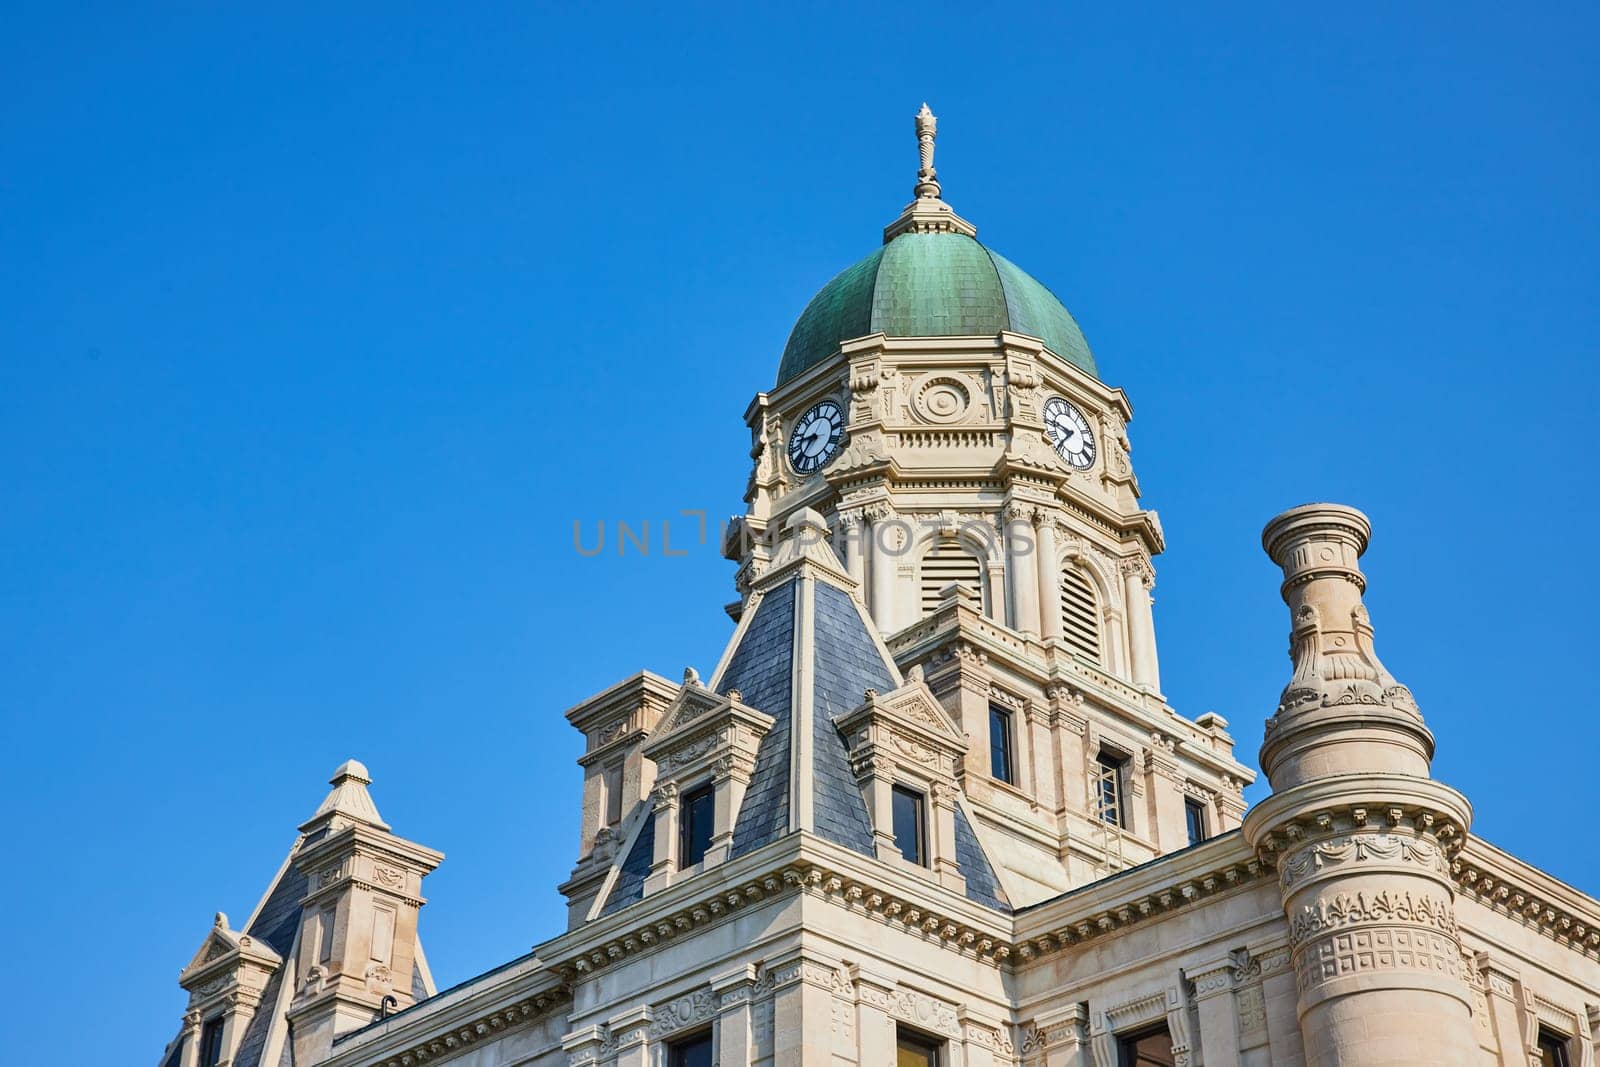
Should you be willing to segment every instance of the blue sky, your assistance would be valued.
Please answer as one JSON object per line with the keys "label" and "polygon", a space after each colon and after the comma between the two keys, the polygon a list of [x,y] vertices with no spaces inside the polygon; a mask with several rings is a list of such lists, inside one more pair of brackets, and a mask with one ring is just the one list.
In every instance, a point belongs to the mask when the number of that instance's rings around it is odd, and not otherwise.
{"label": "blue sky", "polygon": [[576,856],[579,740],[560,712],[637,668],[709,670],[727,638],[732,569],[707,545],[675,558],[574,554],[571,524],[736,512],[748,469],[744,405],[772,381],[788,328],[816,287],[874,247],[914,179],[913,111],[926,98],[941,117],[939,169],[947,197],[992,246],[1051,286],[1082,323],[1106,380],[1129,390],[1136,469],[1169,534],[1156,594],[1165,688],[1183,713],[1221,712],[1251,761],[1286,674],[1286,614],[1257,536],[1267,517],[1311,498],[1352,502],[1374,518],[1369,601],[1386,664],[1414,689],[1440,744],[1434,773],[1469,794],[1485,837],[1593,893],[1600,865],[1572,829],[1600,804],[1593,666],[1597,282],[1597,18],[1592,6],[1463,4],[1294,11],[1284,5],[1168,6],[1117,19],[1103,5],[725,8],[281,6],[257,17],[236,6],[7,5],[0,44],[0,768],[14,867],[0,912],[8,1050],[20,1064],[80,1057],[153,1062],[183,1009],[175,978],[220,908],[242,920],[346,756],[369,763],[379,806],[397,831],[449,854],[428,885],[423,934],[440,983],[452,983],[522,952],[563,923],[557,885]]}

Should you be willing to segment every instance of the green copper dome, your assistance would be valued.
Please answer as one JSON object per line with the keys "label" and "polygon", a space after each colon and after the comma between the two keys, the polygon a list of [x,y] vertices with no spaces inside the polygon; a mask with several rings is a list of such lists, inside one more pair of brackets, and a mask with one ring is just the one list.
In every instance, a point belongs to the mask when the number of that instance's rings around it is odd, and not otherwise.
{"label": "green copper dome", "polygon": [[904,232],[834,278],[810,302],[793,328],[780,364],[777,385],[784,384],[838,351],[841,341],[878,332],[894,337],[985,336],[1010,331],[1042,339],[1052,351],[1094,376],[1097,369],[1083,334],[1064,306],[1045,286],[967,234],[950,232]]}

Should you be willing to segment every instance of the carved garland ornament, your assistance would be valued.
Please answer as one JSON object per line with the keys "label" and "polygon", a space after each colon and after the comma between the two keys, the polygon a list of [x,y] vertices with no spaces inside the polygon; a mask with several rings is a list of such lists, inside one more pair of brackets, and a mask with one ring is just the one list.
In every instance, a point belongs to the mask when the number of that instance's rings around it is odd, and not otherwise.
{"label": "carved garland ornament", "polygon": [[861,989],[861,1000],[891,1015],[924,1028],[956,1037],[962,1037],[962,1029],[955,1005],[914,991],[899,989],[887,991],[864,983]]}
{"label": "carved garland ornament", "polygon": [[1380,832],[1350,835],[1315,844],[1283,857],[1278,863],[1281,883],[1285,890],[1303,879],[1327,868],[1368,861],[1387,862],[1411,862],[1445,876],[1450,870],[1443,849],[1423,838],[1411,838]]}
{"label": "carved garland ornament", "polygon": [[717,1011],[717,999],[710,989],[706,988],[679,997],[653,1010],[649,1033],[654,1038],[660,1038],[703,1022],[712,1017]]}

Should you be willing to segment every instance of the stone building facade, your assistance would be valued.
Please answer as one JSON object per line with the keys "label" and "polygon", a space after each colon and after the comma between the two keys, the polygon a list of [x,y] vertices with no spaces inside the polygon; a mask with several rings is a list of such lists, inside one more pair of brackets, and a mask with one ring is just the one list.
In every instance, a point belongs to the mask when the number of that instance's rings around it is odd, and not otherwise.
{"label": "stone building facade", "polygon": [[1162,694],[1150,594],[1164,534],[1133,473],[1127,396],[1104,381],[1074,319],[1045,287],[985,246],[944,200],[933,164],[935,120],[925,107],[916,120],[921,162],[912,203],[884,231],[882,247],[832,280],[805,309],[782,356],[777,383],[748,406],[753,471],[723,549],[738,565],[734,633],[710,676],[637,673],[566,713],[584,738],[578,859],[564,883],[568,928],[501,968],[438,992],[417,933],[423,881],[443,856],[397,836],[378,814],[361,764],[345,763],[251,917],[236,929],[221,913],[179,980],[189,1003],[161,1067],[710,1067],[1046,1067],[1463,1064],[1595,1066],[1600,1037],[1600,903],[1473,836],[1469,801],[1428,773],[1435,742],[1411,693],[1379,660],[1362,597],[1369,522],[1355,509],[1326,503],[1293,508],[1267,523],[1262,545],[1282,572],[1293,666],[1259,755],[1272,795],[1248,811],[1241,790],[1254,779],[1218,715],[1184,716]]}

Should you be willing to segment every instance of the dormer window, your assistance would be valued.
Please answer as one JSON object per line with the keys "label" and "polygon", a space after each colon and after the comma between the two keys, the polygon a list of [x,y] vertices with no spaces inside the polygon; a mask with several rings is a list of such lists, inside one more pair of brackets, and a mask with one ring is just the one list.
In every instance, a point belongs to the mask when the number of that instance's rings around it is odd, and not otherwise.
{"label": "dormer window", "polygon": [[924,794],[904,786],[897,785],[892,788],[892,830],[895,844],[903,858],[909,862],[921,866],[927,866],[926,829],[926,799]]}
{"label": "dormer window", "polygon": [[198,1067],[217,1067],[222,1058],[223,1048],[223,1036],[224,1018],[216,1017],[206,1021],[202,1026],[199,1043]]}
{"label": "dormer window", "polygon": [[679,822],[679,869],[689,869],[699,865],[703,861],[710,846],[714,828],[714,787],[710,782],[682,794],[680,803]]}

